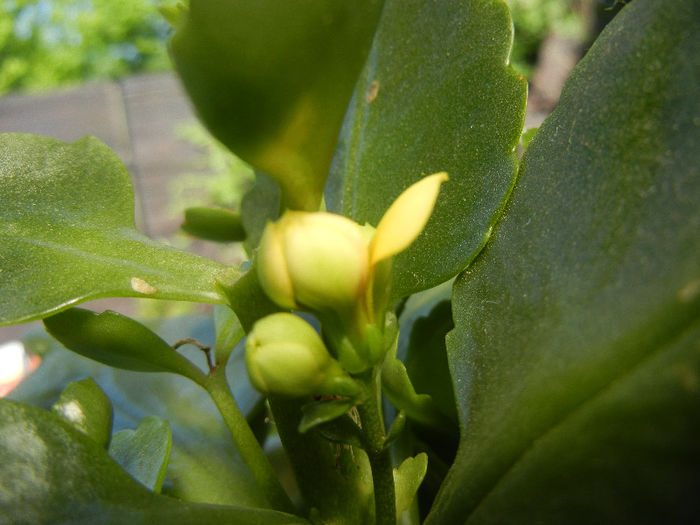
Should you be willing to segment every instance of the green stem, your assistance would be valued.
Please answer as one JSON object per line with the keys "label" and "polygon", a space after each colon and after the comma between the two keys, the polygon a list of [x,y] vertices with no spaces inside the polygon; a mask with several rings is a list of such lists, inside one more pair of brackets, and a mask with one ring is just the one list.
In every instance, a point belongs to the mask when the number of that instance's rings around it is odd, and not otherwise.
{"label": "green stem", "polygon": [[226,379],[224,367],[214,369],[205,379],[202,384],[212,398],[224,421],[242,458],[248,467],[254,479],[264,492],[273,508],[285,512],[296,512],[288,496],[281,485],[272,466],[267,458],[246,420],[240,411],[230,389]]}
{"label": "green stem", "polygon": [[376,525],[396,525],[395,491],[393,473],[393,467],[389,449],[384,448],[386,433],[381,407],[381,390],[379,382],[379,376],[380,366],[373,368],[371,374],[363,380],[368,392],[367,401],[357,406],[366,440],[366,451],[371,466],[374,489]]}

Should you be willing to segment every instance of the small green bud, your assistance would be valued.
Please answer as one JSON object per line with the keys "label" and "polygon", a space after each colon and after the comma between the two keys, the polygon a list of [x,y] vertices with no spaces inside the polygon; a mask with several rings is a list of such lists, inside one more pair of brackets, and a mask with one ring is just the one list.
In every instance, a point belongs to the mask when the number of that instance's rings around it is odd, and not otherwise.
{"label": "small green bud", "polygon": [[369,258],[368,243],[363,229],[358,224],[340,215],[320,212],[313,213],[288,211],[277,222],[268,224],[263,235],[258,255],[258,272],[260,283],[271,299],[281,306],[289,308],[304,307],[316,312],[331,310],[344,313],[353,310],[363,297],[369,270]]}
{"label": "small green bud", "polygon": [[265,394],[298,397],[315,394],[330,395],[337,394],[355,396],[359,390],[354,381],[330,355],[320,337],[313,327],[299,317],[289,313],[275,313],[256,322],[246,342],[246,364],[249,376],[254,387]]}

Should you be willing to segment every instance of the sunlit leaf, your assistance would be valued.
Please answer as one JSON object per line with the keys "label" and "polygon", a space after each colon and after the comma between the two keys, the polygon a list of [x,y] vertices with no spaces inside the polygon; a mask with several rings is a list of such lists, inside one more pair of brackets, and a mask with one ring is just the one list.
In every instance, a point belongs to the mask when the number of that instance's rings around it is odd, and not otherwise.
{"label": "sunlit leaf", "polygon": [[329,210],[375,226],[395,198],[413,183],[428,175],[444,171],[451,177],[441,188],[436,208],[424,232],[409,248],[395,258],[393,296],[397,298],[434,286],[454,276],[469,263],[484,245],[512,188],[516,172],[515,148],[520,138],[525,113],[526,83],[507,63],[512,39],[512,23],[505,3],[488,0],[437,1],[409,0],[387,0],[371,50],[346,117],[325,194]]}
{"label": "sunlit leaf", "polygon": [[34,320],[55,313],[79,302],[101,297],[131,296],[219,303],[224,301],[217,291],[217,279],[234,280],[241,272],[215,262],[153,241],[137,232],[134,225],[134,203],[131,183],[126,169],[117,156],[95,138],[87,137],[73,143],[27,134],[1,134],[0,139],[0,278],[0,326]]}

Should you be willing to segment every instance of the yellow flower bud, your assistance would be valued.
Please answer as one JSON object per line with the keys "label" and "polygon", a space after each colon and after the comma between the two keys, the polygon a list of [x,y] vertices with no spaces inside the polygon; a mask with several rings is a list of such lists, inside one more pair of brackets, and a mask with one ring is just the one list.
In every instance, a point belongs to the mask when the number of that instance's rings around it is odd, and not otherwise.
{"label": "yellow flower bud", "polygon": [[281,306],[289,308],[303,307],[317,312],[329,309],[342,312],[351,311],[363,295],[369,268],[369,253],[365,232],[358,224],[340,215],[320,212],[313,213],[288,211],[277,222],[268,224],[261,240],[258,262],[258,274],[262,287],[270,297]]}
{"label": "yellow flower bud", "polygon": [[320,337],[313,327],[298,316],[288,313],[275,313],[256,322],[246,341],[246,365],[251,382],[255,388],[265,394],[297,397],[314,394],[337,394],[354,395],[358,391],[354,382],[330,355]]}

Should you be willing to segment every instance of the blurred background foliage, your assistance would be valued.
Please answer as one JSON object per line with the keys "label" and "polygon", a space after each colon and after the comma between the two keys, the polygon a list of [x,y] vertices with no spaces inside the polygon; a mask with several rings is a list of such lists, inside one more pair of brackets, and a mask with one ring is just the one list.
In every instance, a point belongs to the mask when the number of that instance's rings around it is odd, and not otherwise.
{"label": "blurred background foliage", "polygon": [[587,39],[588,27],[586,13],[589,2],[585,0],[505,0],[511,11],[515,32],[511,61],[512,65],[529,79],[537,59],[538,49],[547,36],[554,33],[562,37],[576,41],[582,44]]}
{"label": "blurred background foliage", "polygon": [[[115,79],[136,73],[172,70],[166,44],[172,29],[158,11],[159,6],[177,4],[180,0],[0,0],[0,96],[13,92],[35,92],[67,87],[84,82]],[[596,27],[601,14],[613,10],[620,0],[505,0],[512,12],[515,32],[511,61],[515,69],[531,80],[536,65],[540,46],[551,35],[555,34],[576,43],[583,50],[601,27]],[[252,183],[253,175],[250,169],[216,141],[197,123],[178,129],[178,135],[201,151],[197,173],[176,174],[169,189],[172,195],[170,211],[179,214],[184,206],[211,205],[238,208],[241,197]],[[201,179],[201,171],[213,176]]]}
{"label": "blurred background foliage", "polygon": [[[171,30],[158,11],[158,5],[174,5],[178,0],[0,0],[0,95],[13,91],[41,91],[89,80],[112,79],[138,72],[161,71],[171,69],[165,43]],[[587,40],[591,25],[586,15],[592,3],[603,9],[616,5],[616,0],[505,0],[511,9],[515,28],[515,37],[512,59],[513,66],[529,78],[536,60],[538,47],[549,34],[553,33],[582,42]]]}
{"label": "blurred background foliage", "polygon": [[0,95],[13,91],[40,91],[73,84],[88,80],[111,79],[137,72],[159,71],[171,68],[164,42],[171,30],[156,8],[168,2],[161,0],[0,0]]}

